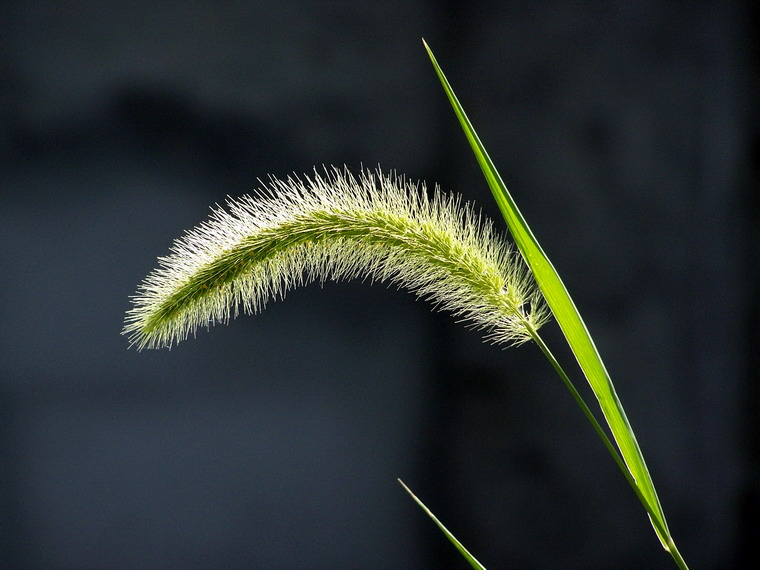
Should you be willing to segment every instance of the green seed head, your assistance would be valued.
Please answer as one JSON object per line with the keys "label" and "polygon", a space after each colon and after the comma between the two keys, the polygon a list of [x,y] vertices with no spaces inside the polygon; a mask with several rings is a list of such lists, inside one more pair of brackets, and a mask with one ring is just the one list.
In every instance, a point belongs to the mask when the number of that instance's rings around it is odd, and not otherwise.
{"label": "green seed head", "polygon": [[397,284],[487,333],[492,342],[517,344],[530,339],[532,334],[549,317],[546,308],[520,257],[493,231],[490,221],[483,221],[469,205],[462,205],[460,199],[434,191],[430,198],[423,186],[393,175],[364,171],[356,178],[346,170],[334,169],[305,178],[272,179],[252,195],[229,201],[226,209],[216,208],[209,219],[174,242],[170,256],[159,258],[159,265],[141,284],[126,317],[124,332],[138,349],[170,346],[210,323],[226,322],[240,312],[257,313],[271,299],[282,298],[290,288],[316,281],[362,278]]}

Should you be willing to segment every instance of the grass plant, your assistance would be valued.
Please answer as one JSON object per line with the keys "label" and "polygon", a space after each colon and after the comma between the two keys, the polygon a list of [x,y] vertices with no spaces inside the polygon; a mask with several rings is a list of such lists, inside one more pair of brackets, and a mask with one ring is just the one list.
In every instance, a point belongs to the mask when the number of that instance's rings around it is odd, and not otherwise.
{"label": "grass plant", "polygon": [[[688,568],[674,543],[644,458],[605,365],[567,289],[517,207],[428,45],[426,50],[520,253],[458,196],[444,194],[436,188],[430,196],[424,185],[381,171],[362,171],[357,177],[345,169],[331,168],[308,176],[271,179],[252,195],[228,201],[227,208],[215,208],[210,219],[176,240],[169,255],[159,259],[159,265],[140,285],[125,319],[124,333],[137,349],[169,347],[195,333],[198,328],[226,322],[241,312],[257,313],[270,301],[283,298],[289,289],[312,282],[359,278],[392,283],[407,289],[485,333],[489,341],[511,345],[534,341],[559,375],[642,504],[661,543],[681,569]],[[551,314],[555,317],[597,400],[612,440],[538,333]],[[484,568],[403,483],[410,494],[474,568]]]}

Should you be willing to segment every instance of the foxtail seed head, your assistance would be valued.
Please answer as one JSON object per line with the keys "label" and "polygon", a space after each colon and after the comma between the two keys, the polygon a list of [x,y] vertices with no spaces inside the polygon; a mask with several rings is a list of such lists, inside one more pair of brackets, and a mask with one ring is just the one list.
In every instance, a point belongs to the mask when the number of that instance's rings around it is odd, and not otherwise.
{"label": "foxtail seed head", "polygon": [[356,177],[346,171],[335,168],[321,175],[283,180],[272,179],[252,195],[228,201],[227,209],[216,208],[209,219],[174,242],[170,255],[159,259],[159,266],[141,283],[126,317],[124,332],[138,349],[169,346],[182,340],[202,326],[228,321],[240,312],[255,313],[263,309],[270,299],[283,298],[289,289],[315,281],[367,278],[404,287],[479,329],[488,331],[487,338],[495,343],[522,343],[549,318],[538,290],[520,258],[469,205],[462,205],[460,199],[436,191],[428,198],[424,184],[415,184],[393,175],[363,171]]}

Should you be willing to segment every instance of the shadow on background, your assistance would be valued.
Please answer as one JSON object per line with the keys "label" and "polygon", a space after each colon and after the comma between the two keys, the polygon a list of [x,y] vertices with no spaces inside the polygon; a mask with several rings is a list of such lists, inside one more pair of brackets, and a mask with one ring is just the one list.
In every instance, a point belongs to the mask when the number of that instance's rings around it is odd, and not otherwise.
{"label": "shadow on background", "polygon": [[641,443],[680,549],[694,568],[750,567],[758,511],[757,268],[750,260],[757,241],[755,73],[757,15],[739,2],[608,4],[603,9],[556,2],[431,3],[391,1],[369,5],[346,2],[102,3],[4,2],[1,8],[0,164],[4,334],[0,349],[0,563],[1,567],[328,568],[462,568],[461,560],[394,482],[400,475],[489,568],[671,568],[629,489],[534,346],[502,351],[401,291],[355,282],[300,289],[254,318],[243,317],[168,351],[135,352],[119,334],[130,295],[177,235],[206,218],[209,206],[246,192],[268,176],[302,173],[324,164],[389,168],[460,193],[499,218],[418,40],[427,37],[534,229],[565,279],[600,346]]}

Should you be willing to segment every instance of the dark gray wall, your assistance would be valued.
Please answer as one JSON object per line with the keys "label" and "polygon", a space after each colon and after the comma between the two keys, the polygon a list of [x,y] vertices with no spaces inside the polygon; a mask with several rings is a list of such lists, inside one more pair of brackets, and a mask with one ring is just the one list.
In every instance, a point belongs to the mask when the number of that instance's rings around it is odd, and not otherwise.
{"label": "dark gray wall", "polygon": [[[756,118],[756,12],[738,2],[451,2],[46,2],[28,1],[0,5],[0,211],[3,335],[0,355],[0,566],[91,568],[463,568],[463,562],[399,488],[394,478],[402,476],[489,568],[670,568],[642,510],[571,399],[534,346],[502,351],[401,291],[355,283],[313,286],[294,292],[256,317],[242,317],[169,351],[134,352],[119,334],[128,297],[175,237],[207,216],[208,206],[252,189],[259,177],[307,172],[319,164],[382,165],[458,192],[499,217],[421,47],[420,36],[428,38],[530,223],[563,276],[600,347],[642,446],[679,546],[694,568],[750,567],[758,504],[757,273]],[[546,335],[561,348],[561,340],[551,324]]]}

